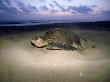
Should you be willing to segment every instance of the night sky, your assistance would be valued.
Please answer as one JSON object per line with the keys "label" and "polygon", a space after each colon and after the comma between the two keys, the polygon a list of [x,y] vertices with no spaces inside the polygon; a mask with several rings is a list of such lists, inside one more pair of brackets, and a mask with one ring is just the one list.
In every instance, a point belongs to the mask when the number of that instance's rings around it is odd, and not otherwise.
{"label": "night sky", "polygon": [[0,20],[65,20],[82,21],[105,21],[110,20],[110,0],[0,0]]}

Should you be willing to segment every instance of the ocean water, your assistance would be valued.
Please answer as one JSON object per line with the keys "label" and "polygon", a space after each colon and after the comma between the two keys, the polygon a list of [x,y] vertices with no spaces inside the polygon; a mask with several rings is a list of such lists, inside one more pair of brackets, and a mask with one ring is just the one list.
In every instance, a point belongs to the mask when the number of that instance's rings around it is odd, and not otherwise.
{"label": "ocean water", "polygon": [[34,25],[38,25],[47,24],[60,23],[70,23],[74,21],[70,21],[60,20],[15,20],[17,21],[14,20],[12,21],[0,21],[0,26],[23,26]]}
{"label": "ocean water", "polygon": [[[110,24],[110,21],[103,21],[89,22],[75,22],[71,20],[14,20],[12,21],[0,21],[0,30],[5,29],[7,30],[9,27],[9,31],[11,29],[17,30],[22,29],[20,28],[27,30],[25,29],[30,29],[30,30],[34,29],[36,30],[37,28],[43,30],[43,29],[54,28],[59,28],[74,29],[79,29],[94,30],[101,30],[105,31],[103,30],[110,31],[110,26],[109,28]],[[43,26],[44,25],[46,26]]]}

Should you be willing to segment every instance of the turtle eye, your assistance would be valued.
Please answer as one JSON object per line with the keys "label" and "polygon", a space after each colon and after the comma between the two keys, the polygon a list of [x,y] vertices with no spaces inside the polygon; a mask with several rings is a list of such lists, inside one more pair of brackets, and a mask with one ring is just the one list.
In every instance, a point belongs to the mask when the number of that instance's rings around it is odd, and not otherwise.
{"label": "turtle eye", "polygon": [[38,39],[38,36],[35,36],[35,39]]}
{"label": "turtle eye", "polygon": [[35,38],[32,38],[32,40],[35,40]]}
{"label": "turtle eye", "polygon": [[33,40],[37,40],[39,38],[35,36],[35,37],[31,39]]}

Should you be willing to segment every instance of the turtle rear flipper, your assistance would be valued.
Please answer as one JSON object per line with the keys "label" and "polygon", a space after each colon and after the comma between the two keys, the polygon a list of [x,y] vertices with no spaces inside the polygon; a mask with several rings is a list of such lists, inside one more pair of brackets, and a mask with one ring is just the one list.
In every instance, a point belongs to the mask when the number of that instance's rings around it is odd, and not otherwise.
{"label": "turtle rear flipper", "polygon": [[49,50],[75,50],[77,49],[69,45],[56,42],[54,43],[55,42],[51,43],[47,43],[49,44],[45,47]]}
{"label": "turtle rear flipper", "polygon": [[91,42],[86,40],[83,38],[80,39],[81,44],[84,49],[85,50],[93,48],[97,47],[94,45],[93,46]]}

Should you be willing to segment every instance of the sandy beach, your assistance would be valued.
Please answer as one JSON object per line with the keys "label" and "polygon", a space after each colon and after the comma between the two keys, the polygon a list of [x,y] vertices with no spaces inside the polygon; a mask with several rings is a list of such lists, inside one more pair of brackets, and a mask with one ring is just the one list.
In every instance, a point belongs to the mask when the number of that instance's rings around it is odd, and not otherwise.
{"label": "sandy beach", "polygon": [[[80,36],[81,36],[87,39],[89,43],[90,43],[96,46],[96,48],[90,49],[84,51],[84,54],[80,54],[79,52],[75,51],[54,50],[47,50],[44,48],[36,48],[34,47],[30,44],[31,38],[35,36],[36,35],[42,35],[46,32],[45,28],[44,30],[36,30],[25,32],[20,32],[5,34],[2,33],[0,36],[0,82],[109,82],[110,80],[109,75],[110,77],[110,31],[102,30],[99,31],[97,30],[77,29],[70,29],[73,31]],[[69,29],[71,28],[66,28]]]}

